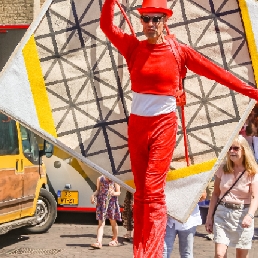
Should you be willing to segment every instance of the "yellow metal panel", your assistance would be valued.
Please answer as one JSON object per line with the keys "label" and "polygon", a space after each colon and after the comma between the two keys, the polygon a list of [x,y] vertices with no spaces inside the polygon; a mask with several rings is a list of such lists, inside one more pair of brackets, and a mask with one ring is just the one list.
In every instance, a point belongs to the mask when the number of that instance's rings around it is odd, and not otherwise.
{"label": "yellow metal panel", "polygon": [[[190,167],[185,167],[180,169],[174,170],[169,171],[167,175],[166,181],[168,182],[169,181],[175,180],[197,174],[209,171],[212,169],[217,159],[214,159],[212,160],[198,164],[189,166]],[[134,188],[135,188],[135,186],[133,180],[129,180],[124,182],[126,183],[126,184]]]}
{"label": "yellow metal panel", "polygon": [[248,8],[247,5],[246,0],[239,0],[239,4],[241,11],[241,13],[245,29],[245,33],[247,38],[248,45],[253,67],[256,83],[258,86],[258,53],[257,44],[256,44],[253,30],[251,21]]}
{"label": "yellow metal panel", "polygon": [[34,37],[34,35],[32,35],[24,47],[22,52],[24,59],[32,94],[34,99],[35,106],[38,117],[39,123],[41,128],[53,136],[57,138],[57,135],[51,110],[48,97],[44,80],[41,67]]}

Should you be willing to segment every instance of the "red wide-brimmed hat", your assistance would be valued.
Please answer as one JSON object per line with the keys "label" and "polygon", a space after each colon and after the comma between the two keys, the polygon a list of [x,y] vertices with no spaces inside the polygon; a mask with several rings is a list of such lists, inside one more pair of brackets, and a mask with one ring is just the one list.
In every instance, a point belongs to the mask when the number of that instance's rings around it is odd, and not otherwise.
{"label": "red wide-brimmed hat", "polygon": [[138,10],[140,14],[145,13],[165,13],[168,17],[172,16],[173,13],[172,10],[167,8],[167,0],[143,0],[142,7],[137,9]]}

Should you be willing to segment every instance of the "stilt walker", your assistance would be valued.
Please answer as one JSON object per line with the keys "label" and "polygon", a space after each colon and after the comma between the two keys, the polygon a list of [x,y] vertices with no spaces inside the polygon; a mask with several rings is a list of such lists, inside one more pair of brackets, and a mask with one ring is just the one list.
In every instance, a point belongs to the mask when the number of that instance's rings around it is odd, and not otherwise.
{"label": "stilt walker", "polygon": [[[166,35],[164,31],[167,20],[172,14],[172,10],[168,9],[166,0],[143,0],[142,7],[138,9],[143,31],[148,40],[140,41],[133,35],[127,34],[113,23],[116,0],[106,0],[103,6],[100,21],[100,27],[112,43],[125,58],[130,74],[133,98],[128,130],[128,140],[131,164],[136,190],[134,197],[134,241],[133,245],[134,257],[141,258],[162,258],[166,221],[166,207],[164,190],[167,174],[176,142],[177,125],[176,108],[176,100],[182,76],[181,72],[186,67],[196,73],[218,82],[238,92],[258,100],[258,91],[244,83],[230,73],[210,61],[190,47],[179,43],[173,35]],[[178,65],[177,55],[179,57],[182,65]]]}

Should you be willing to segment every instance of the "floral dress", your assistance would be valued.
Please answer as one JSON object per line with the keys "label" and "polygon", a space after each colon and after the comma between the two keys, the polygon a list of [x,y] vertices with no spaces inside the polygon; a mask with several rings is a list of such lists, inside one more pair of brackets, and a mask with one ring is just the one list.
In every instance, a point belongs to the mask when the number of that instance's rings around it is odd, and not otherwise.
{"label": "floral dress", "polygon": [[113,219],[119,221],[121,221],[121,216],[120,209],[117,196],[110,196],[108,191],[113,189],[115,192],[115,186],[114,182],[110,180],[103,176],[101,176],[100,179],[100,187],[99,192],[97,197],[96,214],[96,219],[98,220]]}
{"label": "floral dress", "polygon": [[134,227],[133,220],[133,194],[128,191],[127,190],[126,195],[124,202],[124,209],[122,219],[123,217],[123,227],[127,229],[127,231],[132,231]]}

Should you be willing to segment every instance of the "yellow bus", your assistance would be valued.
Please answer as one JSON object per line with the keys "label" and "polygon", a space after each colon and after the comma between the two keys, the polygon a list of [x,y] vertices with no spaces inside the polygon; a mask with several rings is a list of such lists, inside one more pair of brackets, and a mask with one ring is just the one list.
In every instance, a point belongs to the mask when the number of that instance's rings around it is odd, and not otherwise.
{"label": "yellow bus", "polygon": [[[27,232],[32,233],[41,233],[45,232],[51,227],[55,220],[57,213],[57,207],[55,199],[52,194],[48,191],[46,172],[45,166],[42,162],[42,155],[51,157],[53,146],[40,138],[20,124],[11,119],[4,114],[0,112],[0,234],[3,234],[14,228],[24,227]],[[43,150],[39,150],[38,138],[43,142]]]}

